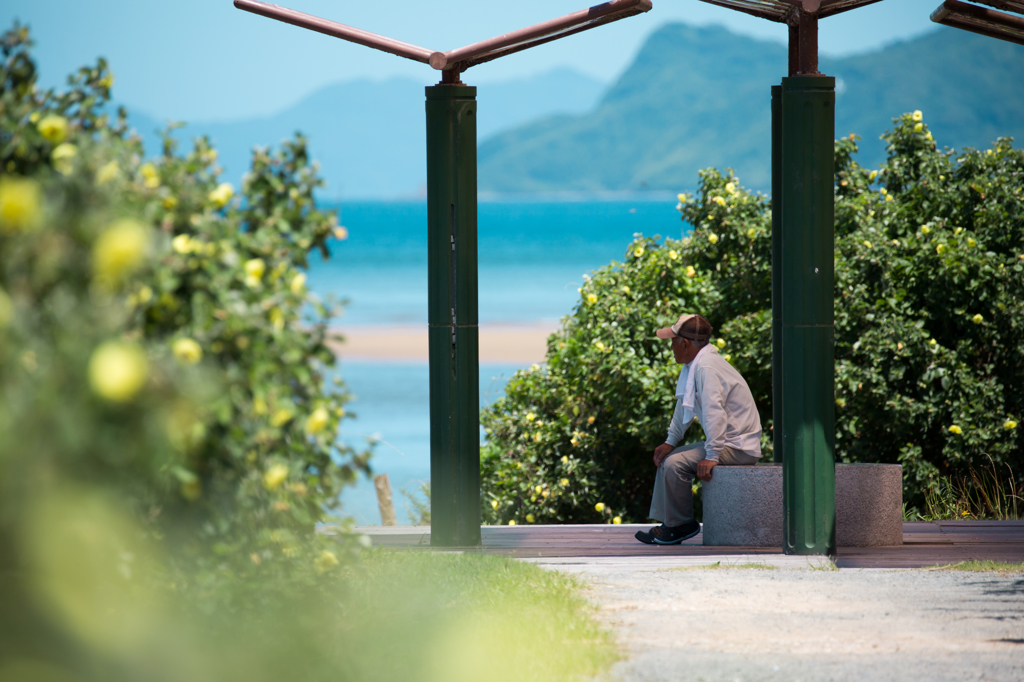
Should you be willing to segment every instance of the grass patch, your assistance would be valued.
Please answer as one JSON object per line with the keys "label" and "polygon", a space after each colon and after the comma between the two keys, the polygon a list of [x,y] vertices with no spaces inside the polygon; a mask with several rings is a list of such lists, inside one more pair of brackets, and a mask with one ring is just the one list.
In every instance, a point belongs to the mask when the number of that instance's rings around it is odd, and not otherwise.
{"label": "grass patch", "polygon": [[723,563],[720,561],[712,564],[696,566],[675,567],[663,570],[674,571],[709,570],[730,569],[767,570],[777,570],[777,567],[762,563],[753,562],[749,562],[738,564]]}
{"label": "grass patch", "polygon": [[344,619],[337,620],[336,640],[346,653],[337,660],[338,679],[471,681],[536,680],[571,680],[589,678],[607,669],[618,658],[611,636],[596,623],[593,607],[580,595],[580,583],[572,577],[501,556],[375,550],[365,554],[363,560],[348,570]]}
{"label": "grass patch", "polygon": [[987,560],[970,560],[952,564],[938,565],[921,569],[927,571],[961,571],[995,573],[1002,575],[1024,574],[1024,562],[1020,563],[1012,563]]}

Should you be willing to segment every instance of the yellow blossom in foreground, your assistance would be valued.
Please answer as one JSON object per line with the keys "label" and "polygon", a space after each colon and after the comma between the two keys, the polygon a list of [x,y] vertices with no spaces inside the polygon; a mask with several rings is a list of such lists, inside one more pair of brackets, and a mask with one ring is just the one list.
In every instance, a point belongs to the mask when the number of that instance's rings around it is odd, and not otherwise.
{"label": "yellow blossom in foreground", "polygon": [[265,262],[259,258],[247,260],[244,266],[246,284],[251,287],[259,286],[266,269]]}
{"label": "yellow blossom in foreground", "polygon": [[725,206],[726,202],[724,198],[720,196],[714,196],[711,200],[712,202],[717,204],[720,206]]}
{"label": "yellow blossom in foreground", "polygon": [[190,338],[180,338],[173,343],[172,348],[173,355],[180,363],[190,365],[198,363],[201,360],[203,353],[201,346],[194,340]]}
{"label": "yellow blossom in foreground", "polygon": [[44,138],[48,141],[54,144],[58,144],[62,142],[66,139],[68,126],[67,120],[63,117],[55,114],[49,114],[37,123],[37,128]]}
{"label": "yellow blossom in foreground", "polygon": [[707,238],[708,238],[708,241],[712,244],[716,244],[719,239],[716,233],[710,233]]}
{"label": "yellow blossom in foreground", "polygon": [[191,236],[185,234],[179,234],[172,239],[172,247],[174,251],[180,254],[187,254],[191,252],[193,248]]}
{"label": "yellow blossom in foreground", "polygon": [[147,188],[153,189],[159,187],[160,183],[159,173],[155,165],[151,163],[141,165],[140,172],[143,178],[143,185]]}
{"label": "yellow blossom in foreground", "polygon": [[178,199],[173,195],[169,195],[164,197],[162,201],[162,205],[165,210],[170,211],[177,207],[178,203]]}
{"label": "yellow blossom in foreground", "polygon": [[274,329],[279,332],[283,330],[285,325],[285,317],[283,312],[279,307],[275,307],[269,311],[268,317]]}
{"label": "yellow blossom in foreground", "polygon": [[923,124],[921,123],[916,123],[913,128],[914,132],[921,132],[923,129]]}
{"label": "yellow blossom in foreground", "polygon": [[688,199],[687,195],[685,193],[681,193],[677,195],[677,200],[681,203],[687,203]]}
{"label": "yellow blossom in foreground", "polygon": [[973,238],[968,238],[967,243],[969,247],[975,247],[977,243]]}
{"label": "yellow blossom in foreground", "polygon": [[731,363],[731,356],[730,354],[726,354],[722,356],[725,361]]}
{"label": "yellow blossom in foreground", "polygon": [[35,227],[38,223],[42,215],[42,194],[40,185],[35,180],[9,176],[0,177],[0,233],[10,234]]}
{"label": "yellow blossom in foreground", "polygon": [[929,234],[931,230],[930,229],[928,225],[922,225],[921,230],[922,234],[927,235]]}
{"label": "yellow blossom in foreground", "polygon": [[980,324],[982,323],[984,319],[982,315],[980,314],[976,314],[970,319],[976,324]]}
{"label": "yellow blossom in foreground", "polygon": [[1014,429],[1017,427],[1018,423],[1017,421],[1010,419],[1003,423],[1004,428],[1009,429]]}
{"label": "yellow blossom in foreground", "polygon": [[275,411],[270,420],[271,426],[278,427],[282,426],[288,422],[293,418],[293,412],[286,408],[282,408]]}
{"label": "yellow blossom in foreground", "polygon": [[534,491],[538,495],[542,493],[543,487],[539,485],[535,486]]}
{"label": "yellow blossom in foreground", "polygon": [[93,246],[92,253],[92,260],[94,275],[98,280],[108,284],[116,284],[137,270],[144,263],[150,237],[148,228],[134,219],[122,219],[115,222],[100,235]]}
{"label": "yellow blossom in foreground", "polygon": [[962,430],[959,426],[954,424],[948,428],[949,432],[957,435],[961,435],[962,434]]}
{"label": "yellow blossom in foreground", "polygon": [[135,396],[145,383],[148,373],[148,362],[142,350],[136,345],[118,341],[109,341],[98,347],[91,356],[88,367],[89,382],[93,392],[105,399],[115,402],[127,402]]}
{"label": "yellow blossom in foreground", "polygon": [[928,341],[929,345],[933,346],[937,345],[937,341],[933,338]]}
{"label": "yellow blossom in foreground", "polygon": [[674,250],[669,250],[668,255],[671,260],[674,260],[678,259],[678,254],[679,253]]}
{"label": "yellow blossom in foreground", "polygon": [[913,121],[918,122],[922,121],[923,116],[921,111],[919,110],[915,110],[912,115],[912,119]]}
{"label": "yellow blossom in foreground", "polygon": [[635,257],[640,258],[644,254],[644,250],[645,250],[643,246],[638,246],[634,251],[634,253]]}
{"label": "yellow blossom in foreground", "polygon": [[587,424],[593,424],[596,418],[596,417],[592,415],[587,418]]}
{"label": "yellow blossom in foreground", "polygon": [[756,235],[756,231],[753,227],[747,231],[747,235],[749,239],[754,239]]}
{"label": "yellow blossom in foreground", "polygon": [[526,416],[527,421],[531,421],[530,422],[534,421],[536,417],[535,413],[531,412],[528,412]]}
{"label": "yellow blossom in foreground", "polygon": [[308,418],[305,425],[305,429],[308,434],[313,435],[317,434],[324,430],[329,422],[329,415],[325,407],[318,407]]}
{"label": "yellow blossom in foreground", "polygon": [[615,516],[612,521],[613,524],[618,525],[622,523],[622,521],[621,516]]}
{"label": "yellow blossom in foreground", "polygon": [[944,244],[940,244],[936,246],[936,251],[938,255],[942,255],[946,250],[947,248]]}
{"label": "yellow blossom in foreground", "polygon": [[343,226],[339,226],[334,229],[334,237],[340,241],[343,241],[347,239],[349,235],[347,228]]}
{"label": "yellow blossom in foreground", "polygon": [[736,189],[736,183],[732,182],[728,182],[725,188],[727,192],[731,194],[735,194],[737,190]]}
{"label": "yellow blossom in foreground", "polygon": [[586,299],[588,303],[592,304],[597,302],[598,298],[596,294],[590,293],[592,294],[587,294]]}
{"label": "yellow blossom in foreground", "polygon": [[561,460],[563,464],[567,464],[569,463],[569,459],[567,456],[563,456],[561,459]]}
{"label": "yellow blossom in foreground", "polygon": [[725,340],[721,338],[720,338],[715,341],[715,345],[720,349],[724,348],[726,344]]}
{"label": "yellow blossom in foreground", "polygon": [[336,555],[332,552],[328,550],[324,550],[317,558],[315,561],[315,567],[318,572],[324,573],[339,565],[339,561]]}
{"label": "yellow blossom in foreground", "polygon": [[874,170],[869,173],[869,181],[873,181],[877,178],[878,174],[878,170]]}
{"label": "yellow blossom in foreground", "polygon": [[234,188],[232,184],[224,182],[220,184],[213,190],[209,193],[208,198],[218,209],[224,207],[231,199],[234,195]]}
{"label": "yellow blossom in foreground", "polygon": [[691,265],[687,267],[685,272],[686,276],[691,278],[695,276],[696,272],[695,268]]}
{"label": "yellow blossom in foreground", "polygon": [[51,160],[55,169],[60,173],[66,176],[72,173],[74,166],[74,160],[77,155],[78,150],[75,145],[68,143],[62,143],[55,148],[51,153]]}
{"label": "yellow blossom in foreground", "polygon": [[298,273],[291,279],[290,288],[291,292],[295,295],[301,295],[304,291],[307,278],[306,273]]}
{"label": "yellow blossom in foreground", "polygon": [[565,478],[561,478],[563,479],[560,479],[559,484],[561,487],[567,487],[569,484],[569,479]]}
{"label": "yellow blossom in foreground", "polygon": [[526,517],[526,521],[529,523],[534,523],[535,519],[534,515],[532,514],[527,514]]}
{"label": "yellow blossom in foreground", "polygon": [[599,340],[595,340],[593,345],[599,350],[601,351],[605,351],[606,347],[604,343],[603,342]]}
{"label": "yellow blossom in foreground", "polygon": [[95,184],[102,186],[117,178],[120,173],[120,167],[116,161],[111,161],[97,169]]}
{"label": "yellow blossom in foreground", "polygon": [[516,524],[515,520],[509,520],[508,522],[508,526],[515,526]]}
{"label": "yellow blossom in foreground", "polygon": [[862,242],[865,247],[869,249],[873,248],[872,247],[872,245],[870,241],[865,240],[865,241]]}
{"label": "yellow blossom in foreground", "polygon": [[287,478],[289,474],[289,470],[286,465],[279,463],[272,466],[264,473],[263,480],[263,485],[267,490],[272,491],[278,488]]}
{"label": "yellow blossom in foreground", "polygon": [[602,502],[600,502],[595,505],[595,510],[600,513],[604,511],[605,509],[605,504]]}
{"label": "yellow blossom in foreground", "polygon": [[498,508],[499,504],[498,500],[495,499],[491,501],[491,503],[492,509],[496,510]]}
{"label": "yellow blossom in foreground", "polygon": [[621,287],[622,292],[628,295],[631,291],[629,286],[625,286]]}

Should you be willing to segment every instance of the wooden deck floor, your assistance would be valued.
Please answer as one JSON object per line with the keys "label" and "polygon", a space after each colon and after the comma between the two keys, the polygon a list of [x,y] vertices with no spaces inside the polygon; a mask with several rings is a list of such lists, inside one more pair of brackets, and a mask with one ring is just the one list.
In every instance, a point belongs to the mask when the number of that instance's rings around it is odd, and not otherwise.
{"label": "wooden deck floor", "polygon": [[[678,546],[652,546],[639,543],[633,536],[636,530],[650,528],[646,525],[565,525],[483,526],[481,547],[453,548],[449,551],[470,551],[527,558],[547,564],[560,565],[579,563],[603,564],[627,562],[634,565],[649,560],[652,566],[697,565],[723,560],[740,561],[754,560],[776,565],[807,564],[806,557],[785,557],[779,548],[729,547],[704,547],[700,534]],[[862,548],[839,548],[835,564],[841,568],[913,568],[983,559],[1011,562],[1024,562],[1024,521],[945,521],[904,523],[904,545],[897,547]],[[384,527],[370,526],[355,529],[370,536],[375,546],[430,550],[430,527]]]}

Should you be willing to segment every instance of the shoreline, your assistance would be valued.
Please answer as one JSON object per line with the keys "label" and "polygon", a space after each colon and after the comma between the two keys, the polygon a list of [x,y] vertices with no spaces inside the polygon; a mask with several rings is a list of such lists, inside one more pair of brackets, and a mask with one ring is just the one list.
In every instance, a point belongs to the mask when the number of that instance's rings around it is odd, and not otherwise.
{"label": "shoreline", "polygon": [[[329,329],[329,334],[342,336],[344,341],[329,340],[327,344],[341,360],[410,361],[429,361],[427,324],[411,325],[370,325],[334,326]],[[512,323],[482,323],[479,328],[479,362],[484,363],[521,363],[525,365],[542,363],[545,359],[547,338],[560,327],[556,321],[544,322]]]}

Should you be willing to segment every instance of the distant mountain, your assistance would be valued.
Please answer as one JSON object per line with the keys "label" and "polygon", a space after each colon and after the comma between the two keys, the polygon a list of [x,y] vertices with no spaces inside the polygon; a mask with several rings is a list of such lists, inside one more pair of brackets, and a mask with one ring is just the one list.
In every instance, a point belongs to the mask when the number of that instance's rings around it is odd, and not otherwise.
{"label": "distant mountain", "polygon": [[[299,130],[308,137],[312,157],[320,161],[322,174],[328,183],[323,196],[333,198],[413,196],[426,190],[424,87],[413,80],[397,78],[383,81],[358,80],[325,87],[272,117],[226,122],[191,123],[174,134],[183,142],[206,133],[214,142],[227,179],[237,183],[249,163],[253,146],[272,146]],[[593,108],[605,88],[603,83],[570,69],[559,68],[534,77],[478,86],[478,139],[555,113],[580,114]],[[143,137],[147,153],[156,154],[160,148],[156,130],[164,124],[142,113],[132,112],[130,122]],[[472,71],[465,80],[472,84]]]}
{"label": "distant mountain", "polygon": [[[479,148],[480,190],[500,192],[589,191],[660,189],[677,190],[696,186],[698,168],[732,166],[746,186],[767,190],[770,184],[770,89],[785,73],[787,58],[784,46],[739,36],[718,27],[699,28],[672,23],[657,30],[644,45],[634,61],[591,113],[553,116],[492,137]],[[944,29],[864,55],[841,59],[822,59],[820,70],[837,78],[837,137],[854,132],[862,136],[860,162],[872,167],[885,159],[884,144],[878,137],[900,113],[921,109],[940,146],[986,146],[999,136],[1024,136],[1024,47],[951,29]]]}

